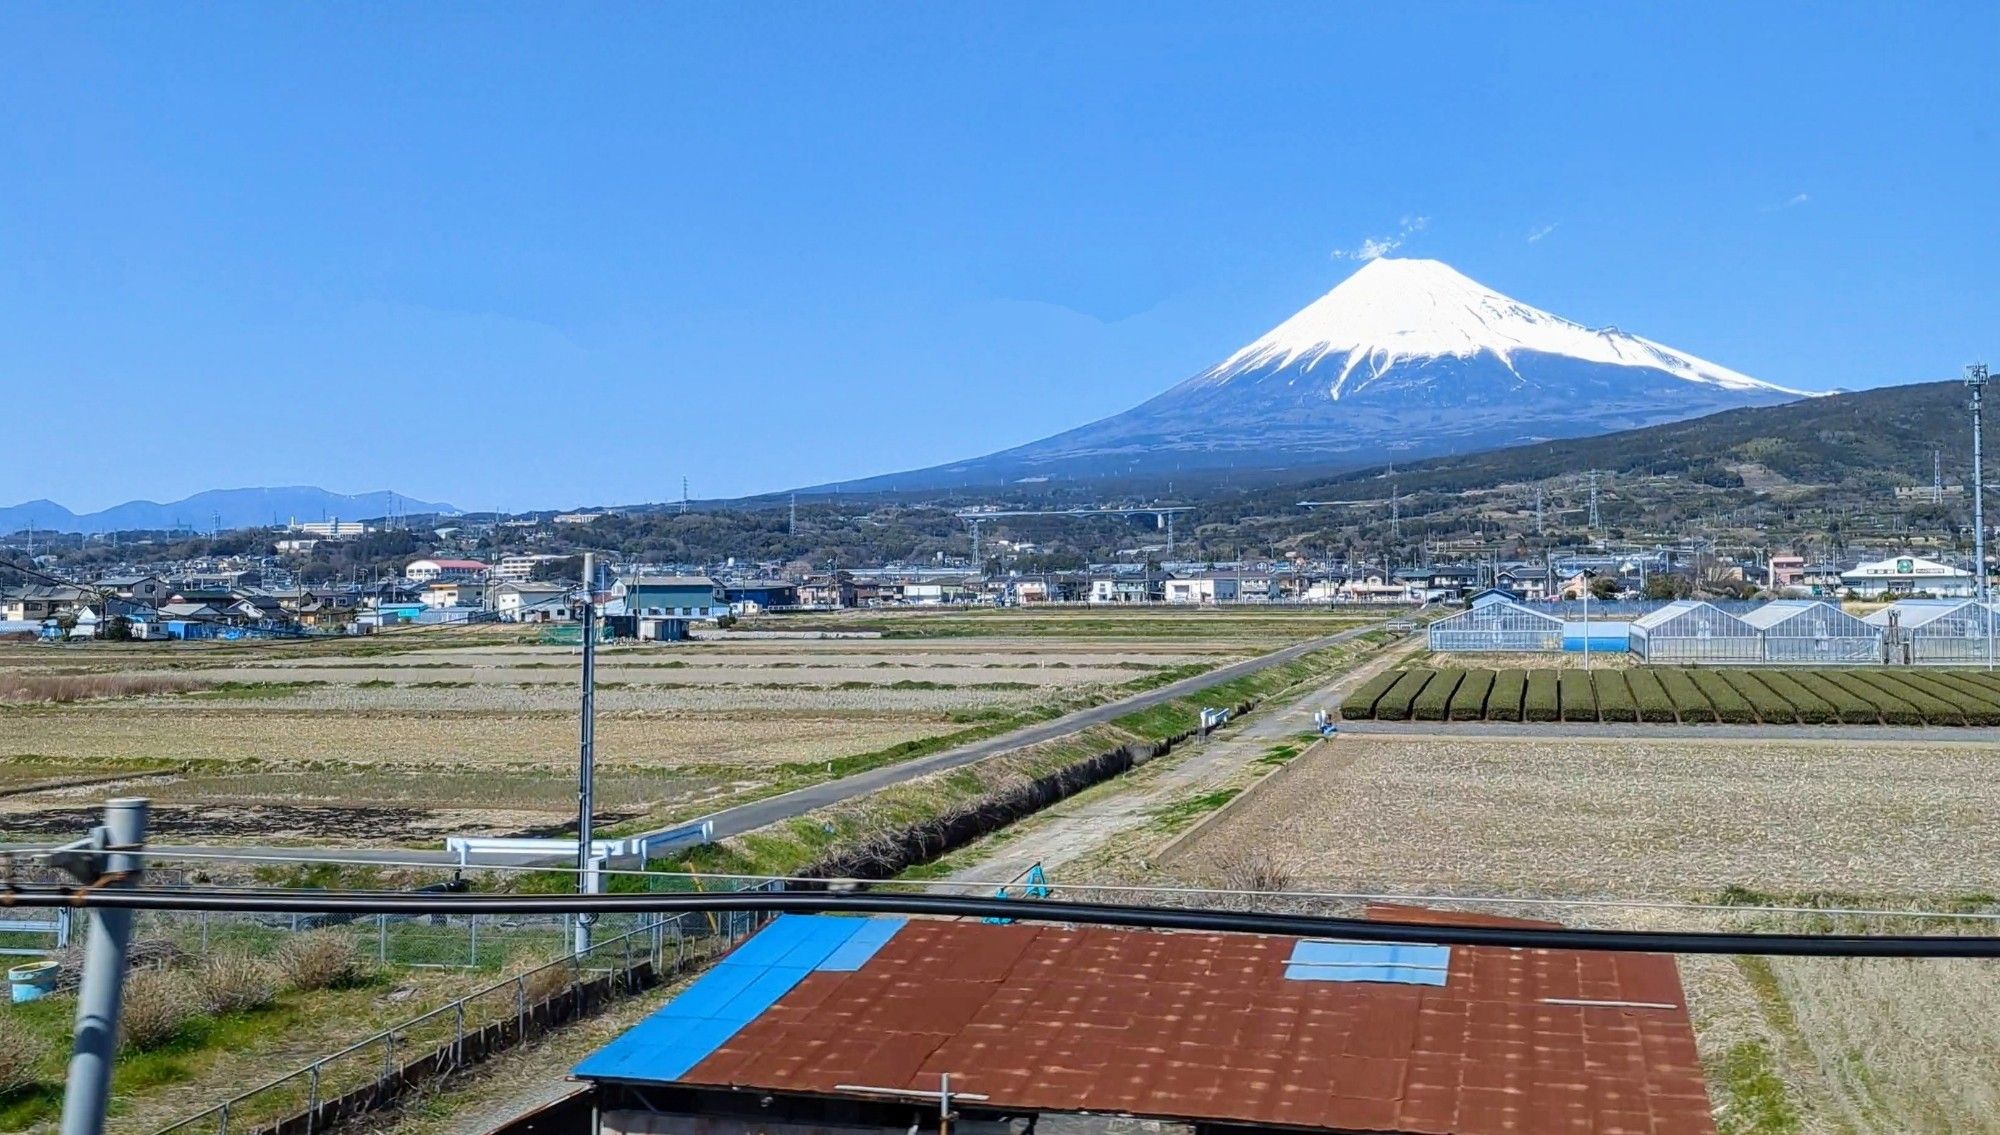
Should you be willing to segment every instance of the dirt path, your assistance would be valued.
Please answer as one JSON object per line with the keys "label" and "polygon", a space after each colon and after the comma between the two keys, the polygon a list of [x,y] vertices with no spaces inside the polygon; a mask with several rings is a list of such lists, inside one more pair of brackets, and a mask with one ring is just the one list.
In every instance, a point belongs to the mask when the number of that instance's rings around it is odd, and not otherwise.
{"label": "dirt path", "polygon": [[963,863],[945,877],[955,882],[992,885],[1014,880],[1038,863],[1053,876],[1066,866],[1101,856],[1147,856],[1202,816],[1191,807],[1230,789],[1242,790],[1276,769],[1276,764],[1259,764],[1275,747],[1312,733],[1315,710],[1336,710],[1344,693],[1423,646],[1423,636],[1413,636],[1322,686],[1260,708],[1244,722],[1087,791],[976,844],[952,858]]}

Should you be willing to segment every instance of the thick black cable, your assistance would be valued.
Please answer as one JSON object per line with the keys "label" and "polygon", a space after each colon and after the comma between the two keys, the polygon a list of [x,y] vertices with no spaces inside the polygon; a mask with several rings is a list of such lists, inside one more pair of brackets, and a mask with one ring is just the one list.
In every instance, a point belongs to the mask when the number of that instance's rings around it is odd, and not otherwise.
{"label": "thick black cable", "polygon": [[656,894],[446,896],[400,892],[332,891],[293,894],[130,888],[26,887],[0,893],[0,907],[162,910],[197,912],[373,914],[614,914],[728,911],[891,914],[988,918],[1138,928],[1270,934],[1363,941],[1537,949],[1815,957],[2000,958],[2000,937],[1627,931],[1418,923],[1190,908],[885,893],[809,892],[731,892]]}

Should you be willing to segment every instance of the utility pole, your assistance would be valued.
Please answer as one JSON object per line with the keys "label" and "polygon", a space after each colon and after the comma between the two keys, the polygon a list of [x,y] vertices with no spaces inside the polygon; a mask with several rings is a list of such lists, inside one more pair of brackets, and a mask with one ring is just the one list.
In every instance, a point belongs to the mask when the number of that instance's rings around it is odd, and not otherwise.
{"label": "utility pole", "polygon": [[[577,887],[580,894],[595,893],[598,878],[594,863],[592,829],[594,806],[594,661],[596,630],[596,615],[590,578],[594,573],[594,553],[584,554],[584,599],[582,607],[582,650],[578,795],[579,805],[579,838],[577,864]],[[597,916],[589,913],[579,913],[575,927],[574,952],[580,955],[590,949],[592,924]]]}
{"label": "utility pole", "polygon": [[1985,364],[1972,364],[1965,367],[1965,383],[1970,391],[1973,432],[1972,441],[1975,544],[1975,565],[1976,591],[1986,632],[1986,664],[1990,671],[1994,666],[1993,613],[1989,600],[1987,574],[1984,551],[1985,535],[1983,510],[1982,394],[1989,375]]}
{"label": "utility pole", "polygon": [[[68,1066],[61,1129],[62,1135],[101,1135],[104,1128],[128,961],[132,911],[91,907],[86,913],[87,937],[71,1058]],[[94,830],[90,838],[50,853],[45,860],[68,871],[85,886],[130,887],[138,882],[144,863],[139,852],[145,840],[148,803],[145,799],[121,798],[107,801],[104,825]]]}

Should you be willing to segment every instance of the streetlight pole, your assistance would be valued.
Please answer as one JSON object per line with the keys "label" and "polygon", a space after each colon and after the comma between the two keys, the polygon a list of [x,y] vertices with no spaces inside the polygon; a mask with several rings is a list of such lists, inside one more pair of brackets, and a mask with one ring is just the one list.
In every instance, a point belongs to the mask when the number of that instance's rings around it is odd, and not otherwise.
{"label": "streetlight pole", "polygon": [[1965,383],[1969,390],[1973,430],[1972,448],[1974,509],[1976,595],[1981,609],[1986,641],[1986,665],[1989,670],[1994,668],[1994,639],[1992,625],[1993,613],[1990,603],[1984,548],[1982,430],[1982,390],[1988,379],[1988,368],[1983,364],[1972,364],[1965,367]]}
{"label": "streetlight pole", "polygon": [[[581,631],[582,652],[578,797],[579,801],[579,837],[577,863],[577,888],[580,895],[595,891],[596,873],[593,868],[592,829],[594,806],[594,653],[596,633],[596,614],[594,604],[594,555],[585,553]],[[579,912],[574,935],[574,951],[580,955],[590,949],[593,914]]]}

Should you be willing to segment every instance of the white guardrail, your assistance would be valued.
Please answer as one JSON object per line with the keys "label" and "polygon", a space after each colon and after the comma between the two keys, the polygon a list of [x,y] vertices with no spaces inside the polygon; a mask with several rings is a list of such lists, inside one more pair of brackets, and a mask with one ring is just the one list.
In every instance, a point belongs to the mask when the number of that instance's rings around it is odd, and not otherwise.
{"label": "white guardrail", "polygon": [[[574,839],[477,837],[451,837],[446,840],[446,851],[462,866],[497,864],[510,865],[543,860],[575,861],[578,853],[578,841]],[[707,820],[644,835],[616,840],[592,840],[592,858],[609,866],[645,863],[674,848],[698,846],[712,842],[713,824]]]}

